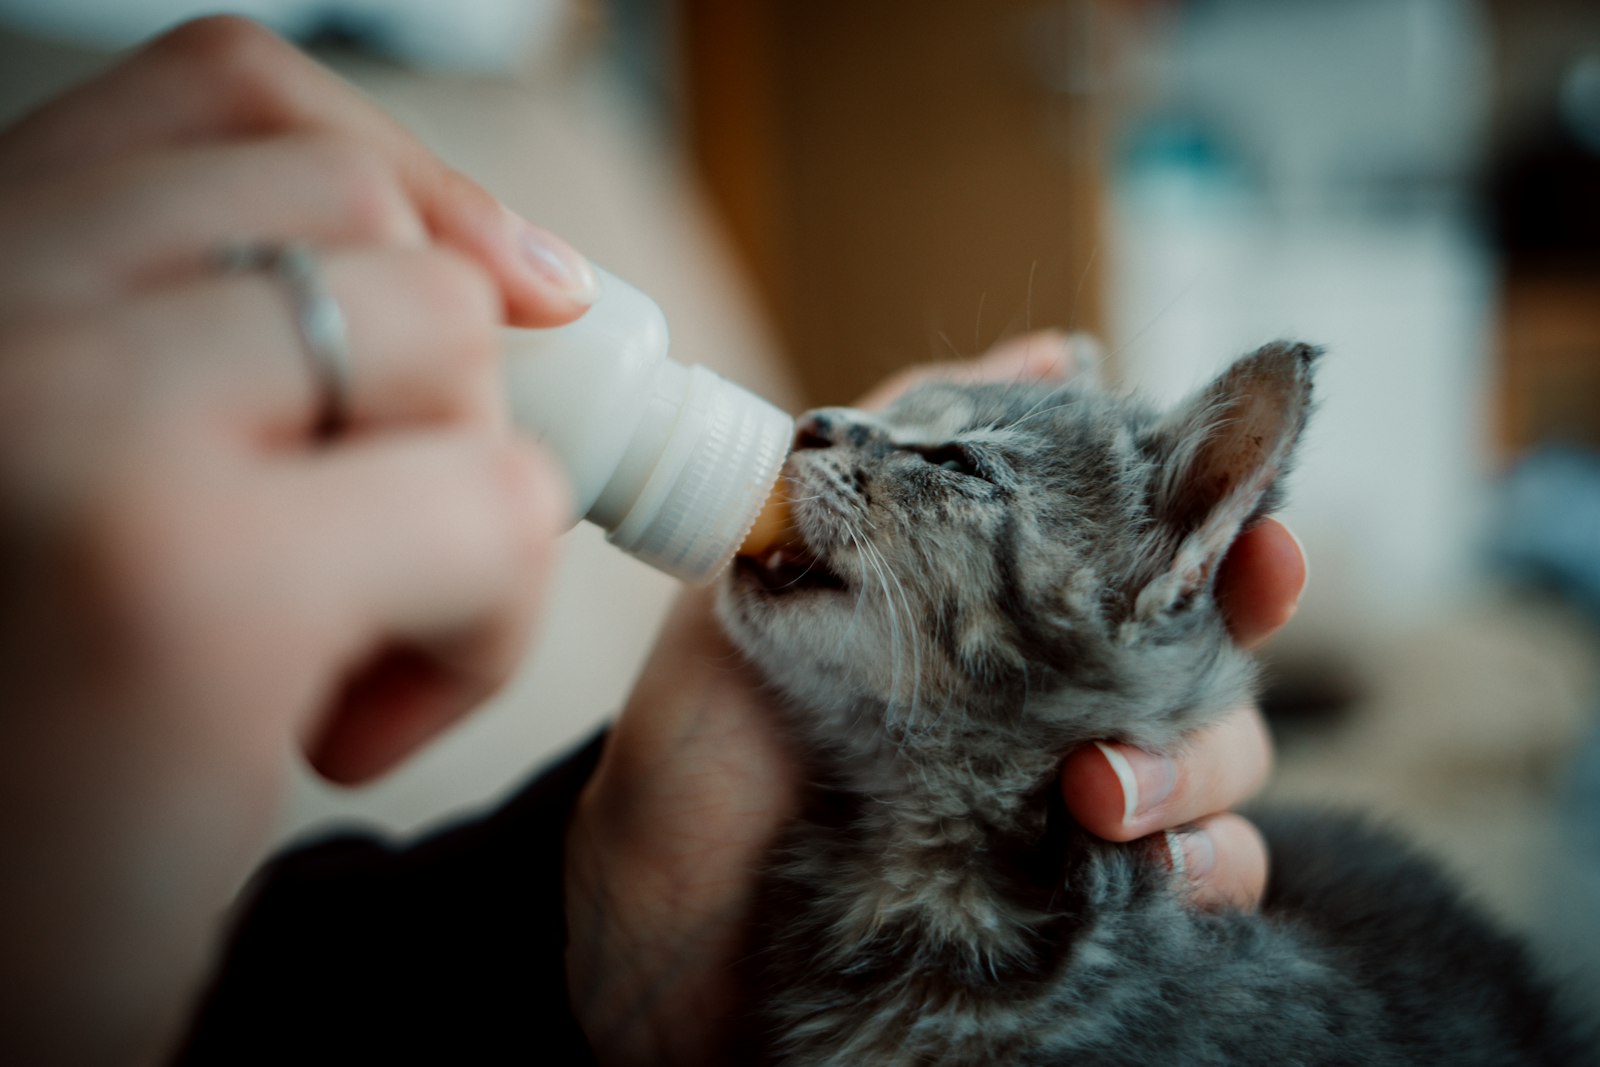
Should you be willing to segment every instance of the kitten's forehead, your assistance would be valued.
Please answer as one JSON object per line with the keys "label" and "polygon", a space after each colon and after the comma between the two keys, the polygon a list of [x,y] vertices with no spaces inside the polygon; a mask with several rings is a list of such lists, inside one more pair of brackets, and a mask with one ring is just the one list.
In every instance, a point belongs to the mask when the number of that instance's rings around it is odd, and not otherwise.
{"label": "kitten's forehead", "polygon": [[1058,384],[1018,383],[975,386],[946,383],[929,383],[907,393],[885,413],[885,418],[902,437],[926,437],[928,441],[945,440],[970,431],[1006,427],[1039,414],[1064,401],[1072,394]]}
{"label": "kitten's forehead", "polygon": [[952,388],[941,382],[912,390],[894,403],[884,414],[884,420],[893,430],[896,438],[906,443],[940,443],[978,425],[978,402],[970,391]]}

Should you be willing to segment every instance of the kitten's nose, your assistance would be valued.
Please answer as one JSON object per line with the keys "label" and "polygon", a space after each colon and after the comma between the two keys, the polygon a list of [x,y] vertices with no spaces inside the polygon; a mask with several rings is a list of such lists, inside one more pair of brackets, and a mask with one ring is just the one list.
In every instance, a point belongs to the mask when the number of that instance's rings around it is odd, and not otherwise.
{"label": "kitten's nose", "polygon": [[793,445],[793,451],[827,448],[835,444],[838,424],[826,411],[812,411],[801,416],[797,422]]}

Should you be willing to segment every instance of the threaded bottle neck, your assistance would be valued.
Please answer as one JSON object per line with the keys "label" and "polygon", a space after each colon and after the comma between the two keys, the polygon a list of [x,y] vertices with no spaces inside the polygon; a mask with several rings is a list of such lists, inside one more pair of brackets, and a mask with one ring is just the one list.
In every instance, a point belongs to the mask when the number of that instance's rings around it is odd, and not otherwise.
{"label": "threaded bottle neck", "polygon": [[613,543],[660,570],[694,584],[709,581],[729,559],[751,527],[778,476],[792,436],[792,419],[771,404],[702,367],[686,367],[667,358],[669,335],[660,309],[645,294],[601,270],[601,298],[580,318],[567,326],[511,333],[508,384],[515,422],[551,449],[569,473],[578,515],[606,528]]}
{"label": "threaded bottle neck", "polygon": [[[696,585],[710,580],[723,568],[745,537],[776,482],[792,436],[792,419],[774,406],[704,368],[672,365],[665,378],[682,380],[681,401],[671,425],[656,452],[656,458],[627,512],[611,530],[609,540],[652,566]],[[625,462],[617,472],[635,480],[643,468]],[[641,433],[653,438],[658,431],[655,425],[641,423]],[[661,395],[671,395],[675,387],[665,385]]]}

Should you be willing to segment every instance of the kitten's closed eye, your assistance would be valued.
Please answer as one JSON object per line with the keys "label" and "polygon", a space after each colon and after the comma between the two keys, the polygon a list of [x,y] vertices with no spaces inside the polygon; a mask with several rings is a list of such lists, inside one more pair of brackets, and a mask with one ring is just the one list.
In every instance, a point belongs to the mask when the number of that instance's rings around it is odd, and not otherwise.
{"label": "kitten's closed eye", "polygon": [[930,464],[968,477],[985,478],[984,474],[973,455],[966,449],[958,445],[946,445],[936,447],[911,449]]}

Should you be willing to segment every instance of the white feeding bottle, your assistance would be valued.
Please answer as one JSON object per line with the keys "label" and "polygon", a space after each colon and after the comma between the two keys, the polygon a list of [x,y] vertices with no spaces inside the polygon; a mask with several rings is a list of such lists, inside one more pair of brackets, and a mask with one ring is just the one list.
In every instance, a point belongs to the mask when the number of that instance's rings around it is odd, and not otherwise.
{"label": "white feeding bottle", "polygon": [[587,312],[572,324],[549,329],[512,331],[508,341],[508,383],[514,421],[552,450],[571,478],[577,517],[587,519],[606,529],[609,541],[655,568],[693,584],[710,581],[746,541],[777,536],[751,527],[776,528],[784,524],[782,495],[772,493],[793,435],[793,419],[770,403],[701,366],[685,366],[668,358],[667,322],[656,304],[637,289],[599,270],[600,295]]}

